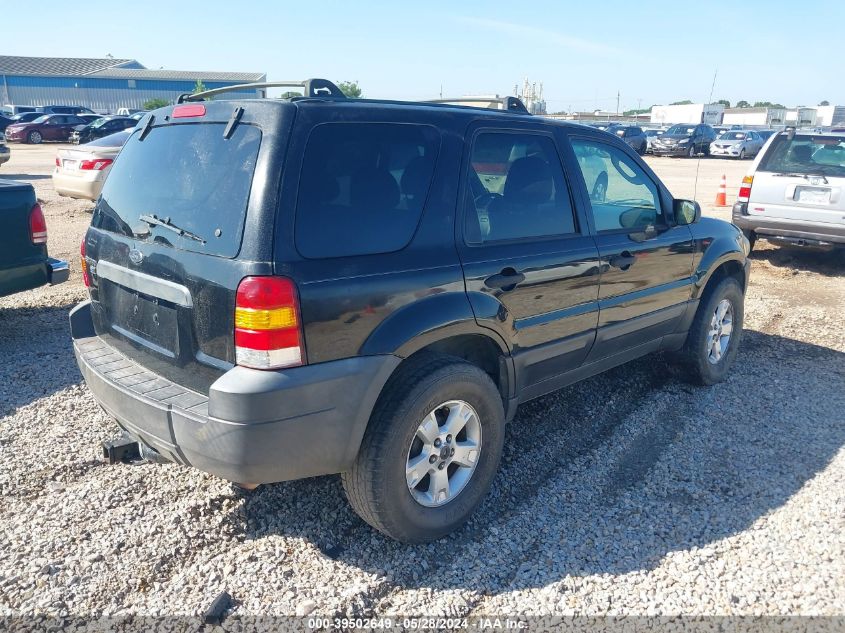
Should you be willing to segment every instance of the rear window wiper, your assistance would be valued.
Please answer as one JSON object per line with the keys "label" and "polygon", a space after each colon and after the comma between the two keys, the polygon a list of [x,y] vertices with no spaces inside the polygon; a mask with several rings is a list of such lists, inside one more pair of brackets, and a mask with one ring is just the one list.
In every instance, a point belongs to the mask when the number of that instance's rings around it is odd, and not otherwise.
{"label": "rear window wiper", "polygon": [[159,226],[175,232],[179,235],[199,242],[205,244],[205,240],[198,235],[175,225],[171,222],[169,217],[159,218],[154,214],[142,214],[138,219],[152,226]]}
{"label": "rear window wiper", "polygon": [[812,178],[820,178],[827,182],[826,178],[824,174],[807,174],[787,172],[776,172],[771,175],[778,177],[792,177],[801,178],[806,180],[810,180]]}

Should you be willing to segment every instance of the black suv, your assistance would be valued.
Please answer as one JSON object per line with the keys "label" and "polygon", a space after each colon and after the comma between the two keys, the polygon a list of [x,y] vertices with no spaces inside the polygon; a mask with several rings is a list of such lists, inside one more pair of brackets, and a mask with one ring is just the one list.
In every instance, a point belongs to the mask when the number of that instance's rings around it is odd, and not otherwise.
{"label": "black suv", "polygon": [[609,132],[618,136],[636,152],[640,155],[644,155],[648,147],[648,141],[645,133],[640,126],[635,126],[613,125],[605,131]]}
{"label": "black suv", "polygon": [[530,116],[517,101],[500,111],[454,105],[346,99],[330,81],[309,80],[303,97],[279,100],[203,101],[203,93],[145,115],[116,159],[82,244],[83,270],[91,299],[71,311],[71,327],[78,364],[97,401],[150,454],[250,485],[340,472],[351,506],[375,528],[406,543],[435,540],[462,525],[485,496],[497,469],[506,429],[520,404],[653,351],[670,350],[695,381],[709,385],[724,379],[738,351],[749,268],[747,239],[732,224],[702,217],[695,201],[677,200],[623,140],[582,126]]}

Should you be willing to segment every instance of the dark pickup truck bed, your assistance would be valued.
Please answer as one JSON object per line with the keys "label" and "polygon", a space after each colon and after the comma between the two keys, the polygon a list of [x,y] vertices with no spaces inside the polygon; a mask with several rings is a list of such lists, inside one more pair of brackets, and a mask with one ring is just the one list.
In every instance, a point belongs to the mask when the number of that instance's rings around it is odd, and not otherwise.
{"label": "dark pickup truck bed", "polygon": [[46,224],[31,184],[16,181],[0,179],[0,297],[38,287],[48,283],[57,284],[67,280],[69,273],[68,262],[48,257],[46,241]]}

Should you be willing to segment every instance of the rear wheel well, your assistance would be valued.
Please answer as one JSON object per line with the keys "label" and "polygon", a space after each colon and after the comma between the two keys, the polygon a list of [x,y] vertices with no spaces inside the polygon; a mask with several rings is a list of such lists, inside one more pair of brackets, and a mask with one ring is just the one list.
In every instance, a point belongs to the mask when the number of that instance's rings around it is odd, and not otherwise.
{"label": "rear wheel well", "polygon": [[509,386],[509,375],[504,355],[498,345],[490,338],[482,335],[470,334],[465,334],[451,337],[434,342],[413,353],[402,361],[393,374],[399,373],[402,368],[416,363],[423,356],[433,354],[454,356],[478,367],[488,374],[499,390],[506,410],[508,402]]}

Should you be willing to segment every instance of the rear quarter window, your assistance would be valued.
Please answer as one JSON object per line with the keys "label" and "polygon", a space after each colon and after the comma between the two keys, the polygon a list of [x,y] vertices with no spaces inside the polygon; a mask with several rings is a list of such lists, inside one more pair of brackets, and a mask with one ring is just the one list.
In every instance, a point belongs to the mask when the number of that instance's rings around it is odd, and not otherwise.
{"label": "rear quarter window", "polygon": [[295,239],[297,250],[306,258],[325,258],[394,252],[408,245],[418,226],[433,176],[440,143],[439,131],[428,125],[384,123],[325,123],[315,127],[310,134],[305,151],[300,179],[295,221]]}

